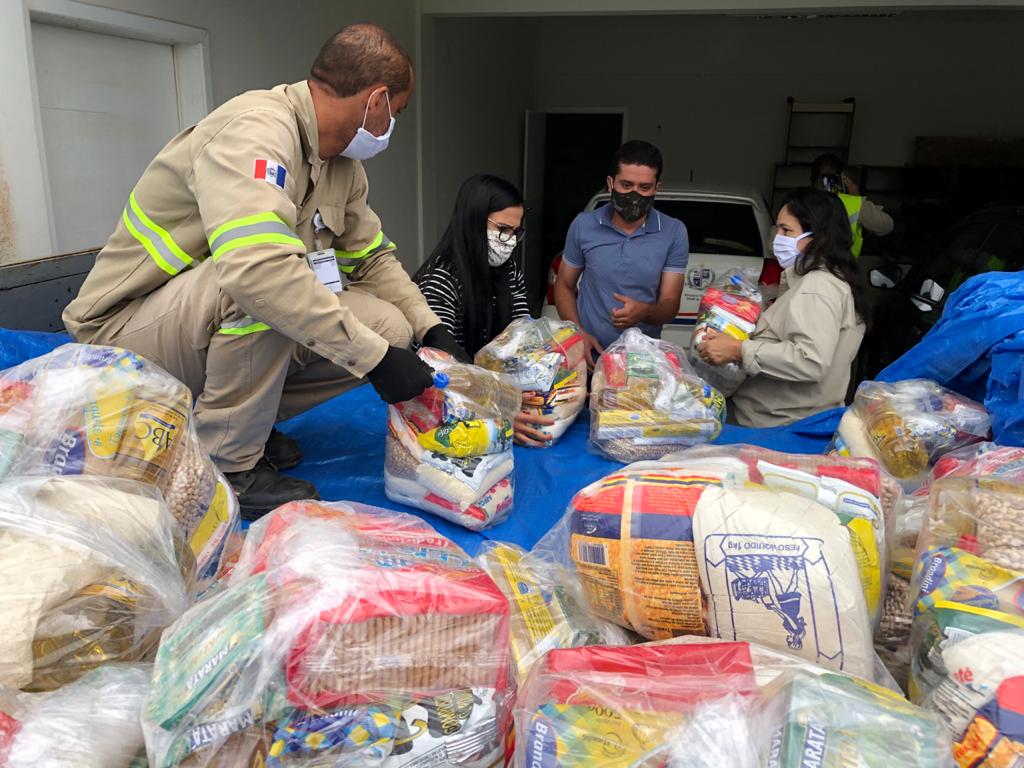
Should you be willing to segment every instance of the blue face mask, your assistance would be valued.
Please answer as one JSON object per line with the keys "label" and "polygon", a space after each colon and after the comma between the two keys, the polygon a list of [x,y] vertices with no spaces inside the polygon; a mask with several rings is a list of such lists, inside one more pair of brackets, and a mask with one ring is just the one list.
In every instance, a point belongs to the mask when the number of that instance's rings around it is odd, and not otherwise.
{"label": "blue face mask", "polygon": [[369,99],[365,110],[363,124],[346,148],[341,152],[341,156],[360,161],[369,159],[384,151],[387,147],[396,123],[395,118],[391,114],[390,101],[387,91],[385,91],[389,111],[390,123],[386,132],[378,137],[373,134],[365,128],[369,105]]}
{"label": "blue face mask", "polygon": [[797,237],[790,237],[780,233],[775,236],[773,243],[773,252],[782,269],[787,269],[793,266],[802,255],[798,247],[799,241],[813,234],[810,232],[805,232]]}

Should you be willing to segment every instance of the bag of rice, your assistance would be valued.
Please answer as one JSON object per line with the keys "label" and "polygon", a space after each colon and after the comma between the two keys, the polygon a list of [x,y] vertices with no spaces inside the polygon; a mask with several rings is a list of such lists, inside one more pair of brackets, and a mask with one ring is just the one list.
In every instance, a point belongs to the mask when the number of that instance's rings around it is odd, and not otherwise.
{"label": "bag of rice", "polygon": [[714,440],[721,430],[725,415],[725,401],[723,396],[694,373],[681,349],[667,342],[646,337],[639,329],[629,328],[598,359],[593,378],[590,403],[591,419],[589,447],[599,455],[625,463],[647,459],[656,459],[672,451]]}
{"label": "bag of rice", "polygon": [[519,390],[523,393],[522,408],[525,412],[554,417],[555,423],[544,430],[556,442],[572,424],[585,404],[587,387],[587,370],[580,330],[575,323],[542,317],[538,319],[528,317],[517,319],[476,354],[475,365],[509,376]]}
{"label": "bag of rice", "polygon": [[880,619],[887,578],[887,525],[901,496],[900,486],[886,477],[875,460],[784,453],[750,445],[737,444],[728,446],[700,446],[666,456],[663,460],[689,466],[698,461],[716,459],[734,459],[746,466],[745,480],[771,490],[783,491],[814,500],[833,511],[848,531],[873,626],[877,626]]}
{"label": "bag of rice", "polygon": [[70,344],[0,373],[0,477],[34,475],[93,475],[145,482],[159,488],[171,512],[184,531],[196,559],[201,587],[212,583],[240,531],[239,509],[233,490],[202,447],[191,422],[192,396],[185,386],[157,366],[130,351],[111,347]]}
{"label": "bag of rice", "polygon": [[736,362],[720,366],[709,365],[700,358],[697,348],[711,330],[724,334],[741,341],[747,340],[754,331],[762,310],[762,297],[756,283],[743,270],[731,269],[712,281],[700,300],[696,321],[689,348],[689,360],[698,376],[727,397],[733,395],[747,376]]}
{"label": "bag of rice", "polygon": [[724,487],[707,489],[700,497],[693,513],[693,536],[702,587],[707,600],[709,634],[727,640],[749,640],[771,647],[786,649],[814,663],[870,680],[873,672],[872,632],[860,576],[847,531],[832,511],[817,502],[784,492]]}
{"label": "bag of rice", "polygon": [[426,764],[487,768],[500,761],[508,725],[508,602],[491,580],[465,553],[416,517],[355,504],[304,502],[282,506],[253,525],[226,588],[192,608],[163,635],[143,719],[150,762],[153,767],[237,765],[381,765],[393,768]]}
{"label": "bag of rice", "polygon": [[385,467],[385,492],[389,499],[430,512],[472,530],[480,530],[505,519],[513,507],[513,482],[512,421],[520,406],[520,393],[506,376],[471,365],[458,363],[445,353],[424,347],[418,354],[435,369],[435,386],[410,401],[389,406]]}
{"label": "bag of rice", "polygon": [[195,562],[157,490],[151,486],[118,478],[72,477],[19,478],[0,483],[0,635],[0,686],[30,690],[52,690],[71,683],[102,664],[148,660],[156,650],[161,631],[185,611],[190,601]]}

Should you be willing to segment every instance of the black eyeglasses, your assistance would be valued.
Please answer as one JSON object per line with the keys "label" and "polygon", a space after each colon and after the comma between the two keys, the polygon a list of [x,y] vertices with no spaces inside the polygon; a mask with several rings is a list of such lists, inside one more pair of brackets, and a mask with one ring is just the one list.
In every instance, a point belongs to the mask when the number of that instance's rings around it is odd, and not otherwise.
{"label": "black eyeglasses", "polygon": [[498,237],[499,241],[503,243],[508,243],[514,237],[518,243],[522,238],[525,232],[525,227],[522,226],[514,228],[494,221],[488,218],[487,221],[497,227]]}

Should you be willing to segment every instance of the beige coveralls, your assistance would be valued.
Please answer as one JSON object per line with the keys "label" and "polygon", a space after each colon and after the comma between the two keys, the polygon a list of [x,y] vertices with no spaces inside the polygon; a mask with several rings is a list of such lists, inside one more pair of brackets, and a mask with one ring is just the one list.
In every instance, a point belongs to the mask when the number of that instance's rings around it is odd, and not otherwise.
{"label": "beige coveralls", "polygon": [[827,409],[843,406],[853,364],[866,328],[856,315],[851,290],[846,282],[823,270],[815,270],[801,277],[791,267],[783,273],[781,292],[776,302],[762,314],[752,335],[742,346],[742,368],[749,376],[731,398],[732,411],[740,425],[758,427],[783,425]]}
{"label": "beige coveralls", "polygon": [[[255,466],[274,422],[304,411],[356,385],[381,361],[389,345],[406,347],[440,322],[399,262],[367,200],[367,178],[360,162],[338,157],[325,161],[319,158],[316,118],[307,82],[237,96],[176,137],[154,158],[133,190],[119,224],[98,257],[79,294],[62,315],[68,331],[80,342],[121,346],[143,355],[183,381],[196,396],[195,419],[199,434],[220,469],[231,473]],[[352,282],[336,295],[318,279],[305,257],[320,246],[334,248],[342,275]]]}

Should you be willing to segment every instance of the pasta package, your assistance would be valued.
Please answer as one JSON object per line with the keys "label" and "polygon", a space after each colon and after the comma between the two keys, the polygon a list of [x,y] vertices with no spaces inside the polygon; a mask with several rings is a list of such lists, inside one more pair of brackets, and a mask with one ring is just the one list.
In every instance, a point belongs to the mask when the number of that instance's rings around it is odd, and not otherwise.
{"label": "pasta package", "polygon": [[665,341],[649,338],[636,328],[629,328],[598,359],[593,379],[590,406],[591,411],[590,448],[598,454],[623,463],[658,458],[675,450],[714,440],[720,432],[725,416],[725,400],[721,394],[694,373],[681,349]]}
{"label": "pasta package", "polygon": [[65,477],[11,479],[0,484],[0,615],[4,630],[0,634],[0,686],[17,689],[49,691],[73,683],[91,670],[108,663],[146,661],[154,655],[161,631],[184,613],[192,597],[195,563],[156,487],[114,478],[69,476]]}
{"label": "pasta package", "polygon": [[702,360],[697,350],[710,331],[724,334],[741,341],[747,340],[754,331],[762,310],[762,296],[756,283],[740,270],[730,269],[713,281],[701,297],[694,329],[689,348],[689,361],[698,375],[725,396],[731,396],[747,377],[737,362],[719,366],[711,366]]}
{"label": "pasta package", "polygon": [[620,627],[598,618],[577,601],[572,591],[561,584],[551,566],[514,545],[495,542],[484,542],[477,560],[507,597],[510,609],[510,641],[514,673],[518,682],[523,680],[531,667],[549,650],[595,645],[625,645],[630,643],[630,636]]}
{"label": "pasta package", "polygon": [[507,375],[522,393],[522,410],[537,415],[554,417],[556,423],[544,429],[554,443],[572,424],[585,404],[587,388],[587,364],[584,358],[584,345],[580,329],[575,323],[542,317],[537,319],[527,317],[517,319],[476,354],[475,365]]}
{"label": "pasta package", "polygon": [[410,401],[389,406],[385,464],[385,492],[389,499],[428,511],[472,530],[480,530],[505,519],[513,507],[513,482],[512,421],[520,406],[520,394],[507,377],[472,365],[457,363],[445,353],[424,348],[418,354],[435,369],[435,386]]}
{"label": "pasta package", "polygon": [[171,512],[184,531],[195,556],[201,583],[210,584],[230,554],[229,550],[240,527],[239,509],[233,490],[202,447],[192,424],[192,397],[187,387],[152,363],[126,349],[70,344],[0,373],[0,476],[92,475],[144,482],[159,488]]}
{"label": "pasta package", "polygon": [[416,517],[355,504],[304,502],[282,506],[253,525],[227,586],[191,609],[163,635],[143,719],[150,764],[156,767],[242,765],[381,765],[395,768],[433,764],[488,768],[500,760],[508,724],[508,602],[492,580],[461,550]]}

